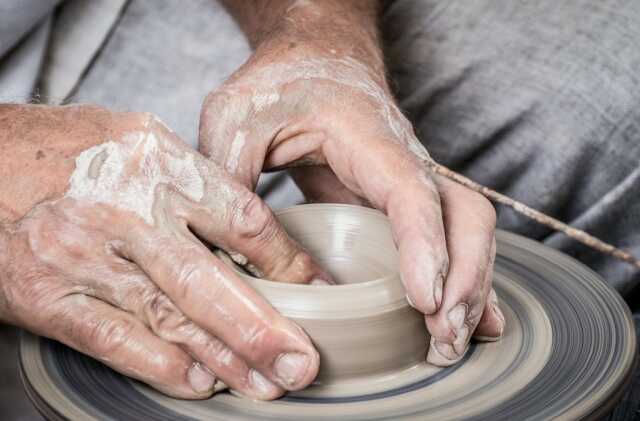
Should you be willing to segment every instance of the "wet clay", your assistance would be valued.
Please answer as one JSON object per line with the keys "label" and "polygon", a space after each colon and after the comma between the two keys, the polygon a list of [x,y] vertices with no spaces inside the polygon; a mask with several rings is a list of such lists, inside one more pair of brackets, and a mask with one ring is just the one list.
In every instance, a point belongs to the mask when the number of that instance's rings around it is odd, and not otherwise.
{"label": "wet clay", "polygon": [[276,216],[290,235],[299,242],[334,276],[338,285],[310,285],[284,284],[256,278],[248,274],[227,255],[219,252],[224,261],[235,268],[240,276],[268,300],[279,312],[295,321],[309,334],[321,356],[320,370],[315,386],[334,387],[344,383],[369,383],[401,371],[424,364],[429,342],[429,337],[422,315],[411,307],[405,297],[406,293],[399,277],[397,251],[393,241],[390,224],[385,216],[377,211],[360,207],[316,204],[299,206],[276,212]]}

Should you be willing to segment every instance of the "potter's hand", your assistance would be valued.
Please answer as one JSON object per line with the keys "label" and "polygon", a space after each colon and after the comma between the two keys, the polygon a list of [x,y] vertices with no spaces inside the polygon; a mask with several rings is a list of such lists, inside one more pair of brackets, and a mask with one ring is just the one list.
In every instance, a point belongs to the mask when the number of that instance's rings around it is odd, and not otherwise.
{"label": "potter's hand", "polygon": [[[4,205],[0,227],[0,319],[60,341],[170,395],[195,399],[211,396],[217,379],[251,398],[272,399],[286,391],[300,389],[313,381],[320,360],[308,337],[299,327],[279,314],[210,252],[200,239],[244,255],[261,264],[261,268],[289,279],[308,275],[309,263],[301,273],[293,262],[309,260],[277,225],[267,207],[254,195],[211,162],[187,146],[156,119],[146,114],[117,114],[89,107],[0,106],[0,122],[9,129],[0,134],[2,174],[0,202]],[[265,251],[266,245],[291,261],[275,261]],[[23,216],[28,196],[37,204]]]}
{"label": "potter's hand", "polygon": [[495,212],[490,203],[480,195],[430,172],[424,162],[431,159],[414,134],[411,125],[396,106],[384,77],[384,69],[375,34],[373,2],[309,2],[274,1],[280,6],[263,11],[228,3],[257,51],[220,89],[207,96],[201,113],[200,150],[232,174],[249,189],[253,189],[261,171],[287,168],[310,201],[368,204],[388,214],[400,253],[400,270],[410,303],[424,314],[432,339],[427,361],[440,365],[451,365],[463,356],[472,335],[486,339],[499,339],[504,327],[504,320],[491,286],[495,244],[494,236]]}

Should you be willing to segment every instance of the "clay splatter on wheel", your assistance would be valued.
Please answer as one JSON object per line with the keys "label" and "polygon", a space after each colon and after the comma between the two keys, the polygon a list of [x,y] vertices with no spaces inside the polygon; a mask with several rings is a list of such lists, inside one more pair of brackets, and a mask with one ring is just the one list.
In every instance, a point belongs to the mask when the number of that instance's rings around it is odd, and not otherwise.
{"label": "clay splatter on wheel", "polygon": [[[388,361],[388,354],[360,349],[364,366],[386,360],[389,364],[376,371],[346,373],[345,368],[336,363],[331,370],[320,373],[320,384],[272,402],[254,402],[225,391],[206,401],[183,401],[169,398],[141,384],[121,376],[101,364],[58,343],[28,334],[23,337],[20,356],[22,373],[27,391],[41,412],[50,419],[125,419],[148,420],[189,419],[228,420],[271,419],[275,420],[324,419],[500,419],[597,418],[613,407],[627,384],[634,364],[636,339],[630,315],[620,297],[593,272],[569,257],[514,234],[499,232],[494,282],[507,322],[504,338],[499,342],[473,343],[467,356],[455,366],[442,369],[428,365],[406,353],[396,365]],[[404,327],[394,325],[403,317],[414,320],[405,309],[401,290],[388,294],[386,303],[375,302],[376,285],[397,283],[393,275],[394,253],[375,228],[379,214],[351,206],[329,205],[307,205],[282,211],[279,216],[287,229],[341,277],[355,283],[342,286],[272,286],[249,280],[262,293],[270,297],[275,306],[307,328],[318,316],[341,321],[345,331],[335,333],[349,338],[349,329],[387,329],[394,328],[410,332],[420,326],[410,322]],[[370,270],[360,279],[344,260],[347,254]],[[418,335],[410,344],[389,343],[392,347],[408,349],[415,354],[427,337]],[[315,245],[304,239],[309,230],[328,233]],[[328,361],[337,361],[332,348],[319,349]],[[387,318],[370,313],[375,306],[386,310]],[[295,300],[287,301],[288,288],[297,288]],[[332,289],[330,300],[314,297]],[[330,335],[318,340],[331,348]],[[356,317],[359,310],[370,319]],[[376,281],[362,282],[372,278],[381,278]]]}

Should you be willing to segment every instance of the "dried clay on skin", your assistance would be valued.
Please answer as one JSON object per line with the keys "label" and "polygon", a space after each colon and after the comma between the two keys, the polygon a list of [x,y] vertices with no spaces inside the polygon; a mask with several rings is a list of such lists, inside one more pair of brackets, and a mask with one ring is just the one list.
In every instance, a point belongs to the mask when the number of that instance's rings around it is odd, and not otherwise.
{"label": "dried clay on skin", "polygon": [[275,91],[264,93],[258,93],[251,97],[255,112],[259,112],[268,107],[278,102],[280,98],[278,92],[274,90]]}
{"label": "dried clay on skin", "polygon": [[[378,82],[374,80],[366,66],[362,63],[350,57],[344,58],[319,58],[303,60],[289,64],[278,63],[266,66],[257,74],[221,88],[232,96],[244,88],[252,89],[256,86],[267,87],[266,90],[255,93],[252,98],[255,112],[259,112],[267,106],[281,98],[273,96],[283,85],[301,80],[318,79],[331,81],[357,90],[367,95],[377,107],[394,137],[403,141],[406,146],[421,159],[430,160],[429,154],[413,133],[411,126],[393,101]],[[230,116],[237,118],[237,114],[233,112]]]}
{"label": "dried clay on skin", "polygon": [[225,164],[225,168],[230,174],[234,174],[238,167],[240,161],[240,157],[246,141],[246,134],[244,131],[238,130],[231,144],[229,152],[228,157]]}
{"label": "dried clay on skin", "polygon": [[76,159],[76,167],[69,181],[69,188],[65,196],[80,201],[92,203],[100,203],[136,213],[149,224],[154,224],[152,212],[155,192],[158,185],[169,184],[192,201],[199,202],[204,196],[205,184],[197,166],[193,155],[177,149],[168,147],[168,142],[161,142],[153,132],[136,131],[126,134],[119,142],[111,141],[92,147],[82,152]]}

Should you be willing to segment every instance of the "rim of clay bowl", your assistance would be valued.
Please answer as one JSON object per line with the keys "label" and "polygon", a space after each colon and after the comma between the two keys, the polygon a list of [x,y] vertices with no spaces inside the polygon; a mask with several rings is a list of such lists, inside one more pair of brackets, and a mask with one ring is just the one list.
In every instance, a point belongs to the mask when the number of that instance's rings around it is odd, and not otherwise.
{"label": "rim of clay bowl", "polygon": [[[315,285],[282,283],[258,278],[248,274],[222,250],[216,250],[217,255],[244,280],[260,293],[276,308],[289,317],[308,318],[316,318],[320,316],[331,319],[340,318],[369,317],[409,306],[404,288],[400,280],[399,272],[380,278],[358,283],[331,285]],[[339,204],[302,204],[274,211],[276,217],[290,213],[304,213],[309,215],[315,212],[328,212],[366,215],[377,219],[384,224],[389,223],[385,215],[376,210],[355,205]]]}

